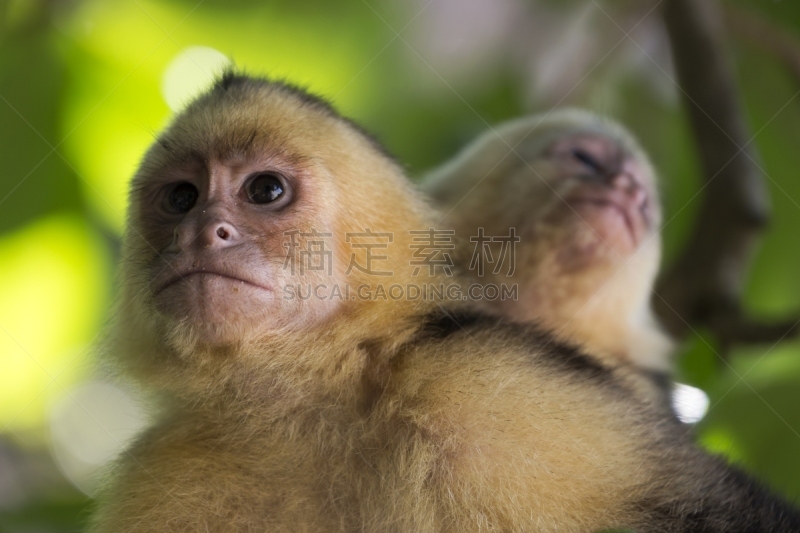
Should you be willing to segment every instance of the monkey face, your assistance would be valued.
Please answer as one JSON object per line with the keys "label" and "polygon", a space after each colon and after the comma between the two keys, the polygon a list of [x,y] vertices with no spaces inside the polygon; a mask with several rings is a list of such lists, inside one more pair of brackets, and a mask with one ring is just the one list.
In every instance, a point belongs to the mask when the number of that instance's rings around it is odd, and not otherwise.
{"label": "monkey face", "polygon": [[[149,300],[156,313],[171,323],[188,327],[204,342],[223,345],[247,336],[321,319],[335,309],[335,301],[319,301],[310,309],[300,299],[285,300],[283,288],[291,281],[322,283],[333,276],[333,268],[302,271],[287,263],[287,244],[291,242],[293,233],[311,233],[309,226],[328,227],[330,220],[310,220],[307,213],[317,196],[324,196],[324,182],[310,165],[300,165],[274,154],[269,157],[262,155],[191,161],[175,166],[165,166],[136,190],[139,196],[137,217],[142,237],[146,243]],[[291,245],[300,245],[295,238]]]}
{"label": "monkey face", "polygon": [[608,136],[584,132],[566,135],[553,141],[544,151],[543,158],[552,165],[553,193],[554,197],[551,207],[543,218],[544,225],[561,228],[560,235],[571,234],[572,245],[564,250],[565,261],[585,261],[598,254],[625,260],[637,251],[653,234],[659,217],[654,177],[646,162],[623,147],[620,143]]}
{"label": "monkey face", "polygon": [[[563,328],[573,337],[614,353],[623,353],[627,348],[619,346],[629,316],[646,307],[660,259],[660,243],[657,232],[661,214],[654,173],[645,155],[632,143],[612,129],[608,133],[587,127],[577,131],[556,132],[535,149],[531,165],[521,170],[527,174],[533,168],[537,175],[531,176],[529,196],[537,198],[539,208],[516,214],[516,222],[523,239],[518,252],[517,278],[520,284],[521,299],[500,310],[512,317],[543,321],[554,327]],[[609,313],[624,318],[606,319]]]}

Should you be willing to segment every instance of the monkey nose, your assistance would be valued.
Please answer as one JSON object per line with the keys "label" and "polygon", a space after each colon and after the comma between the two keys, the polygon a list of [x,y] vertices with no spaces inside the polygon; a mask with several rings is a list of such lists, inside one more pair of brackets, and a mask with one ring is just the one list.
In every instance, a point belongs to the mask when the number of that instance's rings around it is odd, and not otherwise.
{"label": "monkey nose", "polygon": [[239,235],[235,227],[231,224],[225,221],[216,220],[209,223],[203,228],[198,236],[201,242],[204,247],[214,247],[219,248],[229,246],[235,244],[238,240]]}
{"label": "monkey nose", "polygon": [[613,188],[624,191],[629,191],[638,186],[638,184],[630,174],[626,172],[617,172],[610,176],[609,185]]}
{"label": "monkey nose", "polygon": [[635,177],[627,172],[618,172],[611,176],[609,180],[609,185],[613,188],[622,191],[631,197],[635,204],[641,205],[647,200],[647,193]]}

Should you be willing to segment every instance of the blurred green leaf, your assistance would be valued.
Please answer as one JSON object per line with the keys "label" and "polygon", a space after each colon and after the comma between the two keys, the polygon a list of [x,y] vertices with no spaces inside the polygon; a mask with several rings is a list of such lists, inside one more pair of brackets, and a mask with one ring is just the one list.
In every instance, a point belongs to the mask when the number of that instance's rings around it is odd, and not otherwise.
{"label": "blurred green leaf", "polygon": [[33,21],[26,27],[0,33],[0,145],[2,149],[2,178],[0,182],[0,232],[7,231],[53,211],[67,209],[79,209],[82,205],[78,180],[70,165],[59,156],[59,116],[66,69],[59,59],[53,44],[53,34],[39,21]]}

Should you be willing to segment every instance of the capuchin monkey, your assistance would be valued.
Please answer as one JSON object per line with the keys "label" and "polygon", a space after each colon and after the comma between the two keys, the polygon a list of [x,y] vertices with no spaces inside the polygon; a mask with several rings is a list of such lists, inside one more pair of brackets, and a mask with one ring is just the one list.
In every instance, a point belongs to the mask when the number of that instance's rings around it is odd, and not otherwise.
{"label": "capuchin monkey", "polygon": [[301,532],[585,532],[628,527],[644,532],[799,531],[800,515],[745,476],[693,446],[671,420],[637,399],[615,372],[532,327],[473,312],[447,297],[411,298],[407,287],[456,282],[438,269],[420,269],[413,248],[418,232],[433,227],[429,208],[394,161],[372,139],[321,100],[285,84],[228,73],[177,116],[148,151],[132,183],[119,314],[108,349],[124,369],[162,397],[160,417],[120,459],[114,477],[101,498],[92,525],[95,532],[238,531]]}
{"label": "capuchin monkey", "polygon": [[[568,342],[577,343],[608,365],[630,364],[665,392],[669,382],[671,341],[658,325],[649,302],[659,265],[661,209],[654,170],[639,144],[622,126],[585,111],[570,109],[511,121],[479,137],[453,159],[423,178],[422,186],[442,212],[438,226],[454,229],[459,244],[454,255],[456,264],[476,283],[517,284],[517,299],[480,300],[476,303],[487,311],[517,321],[538,323]],[[518,239],[512,271],[487,265],[481,272],[475,261],[480,231],[486,238],[510,235],[512,230]],[[495,258],[503,258],[503,252],[494,245]]]}

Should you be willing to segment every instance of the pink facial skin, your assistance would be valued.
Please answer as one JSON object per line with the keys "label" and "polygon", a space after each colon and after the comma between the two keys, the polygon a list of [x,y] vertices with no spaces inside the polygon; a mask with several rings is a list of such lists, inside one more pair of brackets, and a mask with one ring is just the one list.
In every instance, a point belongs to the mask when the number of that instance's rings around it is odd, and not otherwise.
{"label": "pink facial skin", "polygon": [[655,215],[652,201],[654,180],[632,155],[623,153],[617,143],[605,136],[581,133],[560,138],[548,147],[546,154],[557,166],[566,179],[573,182],[559,200],[565,202],[565,209],[555,209],[553,217],[576,217],[578,223],[596,235],[597,245],[606,245],[615,253],[624,258],[635,252],[653,229]]}

